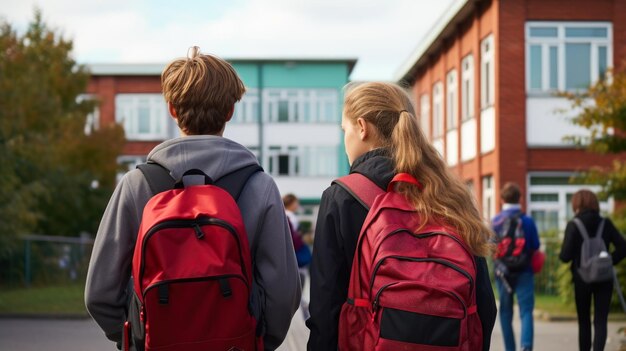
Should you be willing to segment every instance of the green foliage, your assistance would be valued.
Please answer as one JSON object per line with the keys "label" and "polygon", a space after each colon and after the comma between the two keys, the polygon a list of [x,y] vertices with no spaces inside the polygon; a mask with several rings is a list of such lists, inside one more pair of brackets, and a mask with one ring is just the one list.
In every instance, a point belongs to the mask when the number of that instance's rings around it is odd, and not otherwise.
{"label": "green foliage", "polygon": [[535,291],[547,295],[557,295],[560,290],[559,280],[560,282],[561,268],[562,264],[559,259],[559,255],[562,242],[559,236],[559,231],[555,230],[552,230],[541,233],[540,238],[546,258],[541,272],[535,276]]}
{"label": "green foliage", "polygon": [[[576,145],[587,148],[589,151],[602,154],[618,154],[626,151],[626,94],[626,68],[619,71],[609,71],[605,79],[600,80],[586,91],[573,93],[562,93],[561,95],[569,99],[572,109],[581,111],[578,115],[572,119],[572,123],[589,130],[589,136],[571,136],[566,138]],[[599,196],[612,196],[618,200],[626,199],[626,166],[623,161],[616,160],[610,169],[594,168],[583,174],[582,178],[588,183],[599,184],[603,186],[603,191]]]}
{"label": "green foliage", "polygon": [[[89,74],[85,67],[77,64],[71,56],[72,43],[45,25],[40,12],[36,10],[32,21],[24,34],[20,34],[8,23],[0,23],[0,132],[0,232],[0,262],[17,249],[12,243],[14,237],[21,234],[36,233],[52,235],[78,235],[81,231],[96,232],[99,218],[114,187],[117,157],[122,150],[124,136],[120,126],[105,127],[85,134],[86,117],[96,106],[94,101],[76,99],[86,91]],[[95,181],[100,185],[96,188],[90,187]]]}

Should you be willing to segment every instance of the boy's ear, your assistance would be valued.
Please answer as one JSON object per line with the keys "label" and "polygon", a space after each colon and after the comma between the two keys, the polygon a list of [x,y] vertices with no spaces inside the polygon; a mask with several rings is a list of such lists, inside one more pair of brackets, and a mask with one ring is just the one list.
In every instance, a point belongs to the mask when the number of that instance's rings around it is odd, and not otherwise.
{"label": "boy's ear", "polygon": [[172,103],[171,102],[167,102],[167,104],[168,110],[172,118],[176,119],[178,118],[177,113]]}
{"label": "boy's ear", "polygon": [[232,118],[234,114],[234,104],[230,109],[228,113],[226,118],[226,122],[229,122]]}

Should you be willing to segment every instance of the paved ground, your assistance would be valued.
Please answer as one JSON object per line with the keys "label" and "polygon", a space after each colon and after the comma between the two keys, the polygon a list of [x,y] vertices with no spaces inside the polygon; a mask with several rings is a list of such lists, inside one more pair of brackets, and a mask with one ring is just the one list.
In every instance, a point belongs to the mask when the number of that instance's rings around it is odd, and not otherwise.
{"label": "paved ground", "polygon": [[[102,351],[115,350],[114,344],[108,341],[98,327],[91,319],[75,320],[16,319],[0,319],[0,351]],[[577,339],[577,322],[553,322],[535,321],[535,351],[563,351],[578,350]],[[296,351],[305,350],[308,337],[308,331],[300,309],[293,318],[290,330],[286,339],[278,351]],[[606,351],[618,351],[620,342],[617,333],[618,328],[626,326],[626,322],[610,322]],[[499,324],[496,324],[492,338],[492,351],[503,351],[503,344]],[[516,334],[519,339],[519,323],[517,320],[514,324]],[[305,296],[309,295],[305,286]]]}
{"label": "paved ground", "polygon": [[[0,319],[0,350],[7,351],[110,351],[115,350],[114,345],[107,341],[96,325],[90,320],[52,320],[30,319]],[[535,337],[536,346],[534,351],[562,351],[577,350],[577,326],[575,322],[536,322]],[[305,350],[308,331],[304,325],[301,315],[296,315],[292,323],[292,327],[285,342],[278,350],[282,351],[294,351]],[[605,351],[619,351],[619,342],[616,332],[619,327],[626,325],[626,323],[610,322],[609,327],[609,339]],[[503,351],[499,325],[495,327],[491,351]]]}

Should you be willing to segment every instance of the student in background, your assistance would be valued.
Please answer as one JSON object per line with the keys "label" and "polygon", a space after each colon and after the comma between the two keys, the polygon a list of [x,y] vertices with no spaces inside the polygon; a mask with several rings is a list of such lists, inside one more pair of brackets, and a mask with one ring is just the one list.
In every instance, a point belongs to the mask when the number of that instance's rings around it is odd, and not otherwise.
{"label": "student in background", "polygon": [[[609,218],[604,218],[600,215],[598,199],[593,192],[583,189],[574,194],[571,201],[572,208],[575,214],[575,219],[569,221],[566,227],[564,239],[559,257],[564,263],[571,262],[571,270],[573,279],[575,300],[579,329],[579,349],[588,351],[593,347],[593,351],[604,351],[607,335],[607,321],[612,293],[614,284],[612,279],[603,282],[587,283],[582,279],[578,271],[581,261],[581,249],[583,238],[575,222],[576,218],[582,223],[589,237],[595,237],[602,222],[604,226],[601,234],[607,250],[606,255],[610,254],[613,265],[618,264],[626,255],[626,241]],[[594,337],[592,342],[590,307],[593,298],[594,313],[593,324]],[[616,248],[612,252],[608,250],[611,244]]]}

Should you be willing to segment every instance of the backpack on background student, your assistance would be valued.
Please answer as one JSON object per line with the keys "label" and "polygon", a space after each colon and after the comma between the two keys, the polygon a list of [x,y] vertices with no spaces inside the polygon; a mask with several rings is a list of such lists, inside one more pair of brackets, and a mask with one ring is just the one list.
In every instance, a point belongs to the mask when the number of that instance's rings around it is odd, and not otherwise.
{"label": "backpack on background student", "polygon": [[[144,164],[137,167],[144,173],[154,195],[145,206],[133,258],[132,272],[134,289],[129,309],[129,318],[125,326],[124,349],[128,350],[133,345],[136,350],[156,350],[163,351],[186,350],[190,351],[211,350],[263,350],[263,341],[257,330],[257,322],[252,313],[252,261],[246,233],[241,214],[236,202],[245,183],[254,173],[261,170],[260,166],[253,165],[227,175],[214,182],[200,170],[188,170],[176,186],[167,169],[155,164]],[[182,180],[193,180],[197,185],[186,186]]]}
{"label": "backpack on background student", "polygon": [[607,282],[614,278],[612,257],[609,254],[602,236],[604,229],[605,219],[602,218],[594,237],[590,237],[582,221],[578,218],[574,218],[573,221],[583,238],[583,242],[581,248],[580,266],[577,271],[582,280],[587,283]]}
{"label": "backpack on background student", "polygon": [[394,191],[397,182],[419,183],[409,174],[402,173],[395,176],[386,192],[362,174],[354,173],[334,181],[358,200],[369,211],[358,239],[351,272],[347,301],[342,308],[339,325],[339,350],[346,350],[478,350],[482,349],[482,328],[476,305],[476,263],[473,256],[458,234],[451,228],[428,222],[417,233],[413,231],[420,226],[420,219],[413,207],[404,196]]}
{"label": "backpack on background student", "polygon": [[495,266],[505,268],[506,274],[515,273],[523,270],[528,267],[531,261],[531,257],[525,248],[526,244],[526,240],[522,223],[522,211],[506,218],[501,226],[501,230],[496,233],[497,239],[497,247],[495,255]]}

